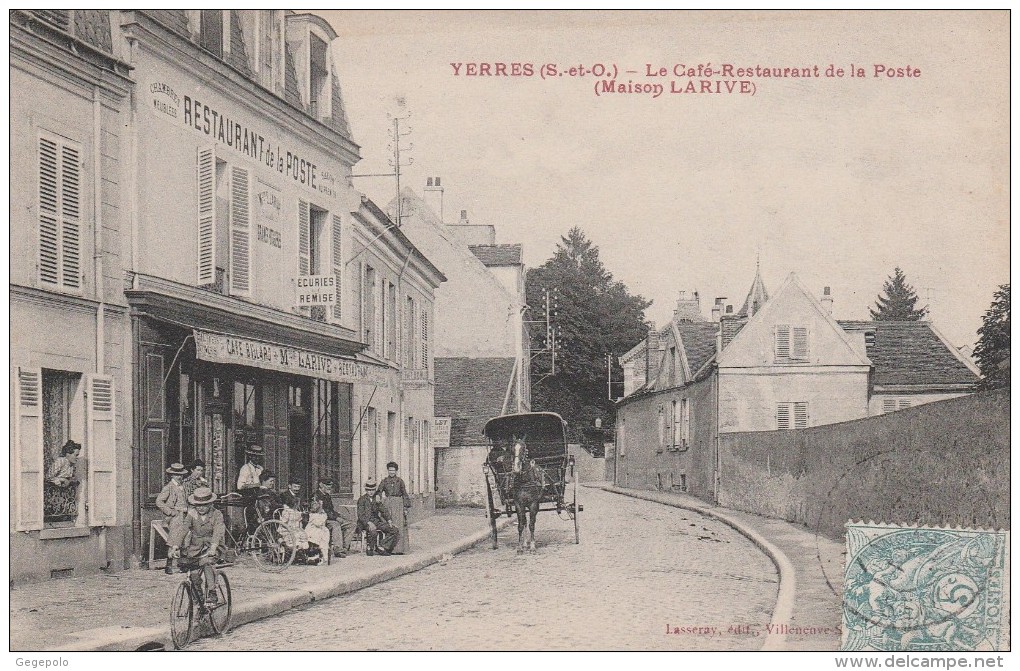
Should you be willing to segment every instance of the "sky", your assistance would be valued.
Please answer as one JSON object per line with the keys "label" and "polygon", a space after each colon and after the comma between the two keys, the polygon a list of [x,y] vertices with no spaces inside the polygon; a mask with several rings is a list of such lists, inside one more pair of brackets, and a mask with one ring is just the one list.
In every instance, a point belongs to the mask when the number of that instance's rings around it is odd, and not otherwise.
{"label": "sky", "polygon": [[[715,297],[726,297],[738,310],[752,282],[758,257],[766,286],[774,292],[792,271],[816,294],[831,286],[836,318],[863,319],[895,266],[901,266],[940,330],[956,345],[972,344],[997,285],[1009,282],[1009,49],[1007,12],[427,12],[318,11],[340,34],[333,47],[353,135],[363,157],[354,174],[390,172],[392,114],[403,116],[405,157],[414,161],[402,169],[402,184],[421,192],[427,176],[441,176],[447,223],[467,209],[471,223],[494,225],[499,243],[522,243],[527,267],[541,266],[572,225],[582,228],[615,278],[653,302],[646,315],[661,324],[670,318],[679,290],[699,290],[706,318]],[[663,94],[595,93],[605,76],[541,76],[541,65],[617,67],[617,83],[664,84]],[[669,93],[706,77],[674,76],[674,66],[716,68],[712,81],[751,81],[754,94]],[[467,76],[467,63],[531,64],[532,76]],[[736,68],[820,68],[818,78],[770,78],[737,75]],[[393,178],[356,178],[354,186],[383,205],[394,197]],[[876,65],[915,76],[875,76]],[[825,76],[829,65],[843,69],[843,76]],[[648,76],[665,66],[668,76]],[[727,63],[734,74],[717,73]]]}

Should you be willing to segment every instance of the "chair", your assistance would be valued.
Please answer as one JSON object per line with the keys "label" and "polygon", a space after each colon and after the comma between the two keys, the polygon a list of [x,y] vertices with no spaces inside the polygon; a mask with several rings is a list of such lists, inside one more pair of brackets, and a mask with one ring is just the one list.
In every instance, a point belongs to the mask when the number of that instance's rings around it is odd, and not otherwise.
{"label": "chair", "polygon": [[150,530],[148,567],[148,569],[164,568],[165,564],[162,566],[154,566],[155,561],[155,540],[157,535],[162,538],[164,542],[169,546],[169,530],[162,519],[155,519],[151,521]]}

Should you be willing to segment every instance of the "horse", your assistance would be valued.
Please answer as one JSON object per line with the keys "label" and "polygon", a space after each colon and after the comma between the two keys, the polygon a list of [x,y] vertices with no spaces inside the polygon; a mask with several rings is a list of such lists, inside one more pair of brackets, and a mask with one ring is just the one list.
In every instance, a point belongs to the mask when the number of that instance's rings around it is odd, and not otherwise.
{"label": "horse", "polygon": [[527,552],[536,553],[535,535],[535,523],[541,500],[548,483],[548,478],[544,470],[528,457],[527,447],[524,438],[515,437],[512,450],[513,462],[510,479],[510,488],[517,513],[519,536],[517,554],[524,554],[524,531],[526,521],[530,532],[530,543]]}

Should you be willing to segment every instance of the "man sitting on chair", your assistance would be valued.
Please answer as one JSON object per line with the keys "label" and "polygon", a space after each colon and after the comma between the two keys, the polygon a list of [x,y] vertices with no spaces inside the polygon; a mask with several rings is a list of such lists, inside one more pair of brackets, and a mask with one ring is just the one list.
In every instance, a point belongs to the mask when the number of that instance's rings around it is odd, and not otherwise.
{"label": "man sitting on chair", "polygon": [[330,542],[334,550],[334,555],[340,558],[345,558],[349,552],[352,536],[355,530],[355,525],[338,514],[334,507],[332,500],[332,493],[333,481],[328,478],[321,478],[318,483],[319,489],[314,495],[315,499],[321,502],[323,511],[327,516],[326,526],[330,531]]}
{"label": "man sitting on chair", "polygon": [[391,522],[384,508],[376,498],[376,482],[370,477],[365,484],[365,494],[358,499],[357,503],[358,519],[356,532],[366,532],[366,554],[371,556],[377,553],[384,556],[390,555],[397,542],[399,531]]}

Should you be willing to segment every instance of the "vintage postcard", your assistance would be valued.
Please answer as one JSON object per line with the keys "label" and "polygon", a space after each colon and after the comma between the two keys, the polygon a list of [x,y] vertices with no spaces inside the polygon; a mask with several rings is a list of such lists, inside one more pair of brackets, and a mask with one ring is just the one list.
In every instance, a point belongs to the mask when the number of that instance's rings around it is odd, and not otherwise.
{"label": "vintage postcard", "polygon": [[1009,633],[1010,428],[1009,11],[387,11],[244,9],[32,10],[10,11],[10,649],[21,660],[66,660],[81,651],[826,651],[838,666],[863,664],[861,651],[880,652],[882,666],[928,665],[930,654],[974,651],[982,665],[1001,665]]}

